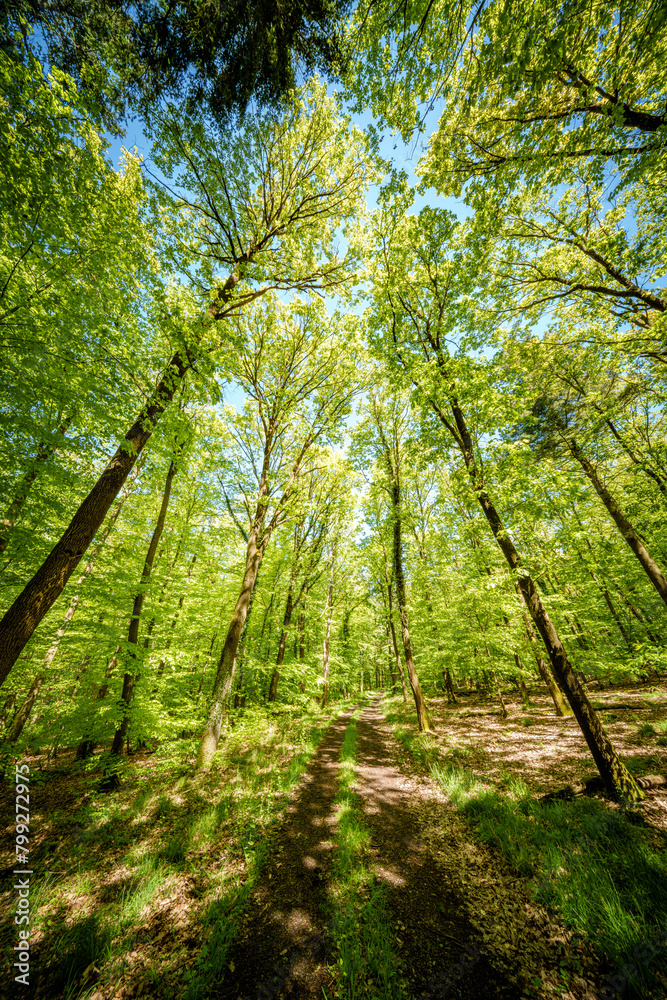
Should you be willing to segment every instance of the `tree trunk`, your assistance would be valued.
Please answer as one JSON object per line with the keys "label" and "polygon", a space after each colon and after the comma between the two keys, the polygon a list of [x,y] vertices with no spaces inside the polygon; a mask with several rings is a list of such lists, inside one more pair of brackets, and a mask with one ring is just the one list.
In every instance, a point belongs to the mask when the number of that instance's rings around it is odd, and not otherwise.
{"label": "tree trunk", "polygon": [[[15,600],[0,622],[0,686],[3,682],[42,619],[60,595],[107,514],[109,509],[162,415],[186,376],[195,359],[188,351],[179,351],[172,356],[159,383],[95,485],[78,509],[65,532],[35,575]],[[221,317],[221,307],[228,303],[242,275],[237,270],[228,279],[207,311],[207,319],[211,322]]]}
{"label": "tree trunk", "polygon": [[403,667],[397,642],[396,632],[393,619],[393,606],[392,587],[390,583],[388,586],[388,599],[389,605],[388,609],[389,621],[389,625],[394,652],[396,667],[400,677],[404,703],[408,704],[408,698],[406,681]]}
{"label": "tree trunk", "polygon": [[298,554],[295,558],[292,568],[288,590],[284,615],[276,660],[276,664],[271,678],[268,696],[268,702],[275,702],[277,695],[277,689],[280,676],[280,667],[284,661],[288,632],[291,622],[294,606],[294,592],[299,566]]}
{"label": "tree trunk", "polygon": [[333,594],[334,570],[336,547],[336,543],[334,542],[331,561],[329,584],[327,595],[326,612],[326,624],[325,635],[323,645],[323,689],[321,707],[323,710],[327,706],[329,694],[329,674],[330,640],[333,609]]}
{"label": "tree trunk", "polygon": [[569,706],[566,702],[564,693],[557,681],[549,670],[545,662],[538,652],[536,638],[531,621],[526,612],[526,603],[520,587],[516,582],[515,588],[523,609],[523,617],[526,633],[531,644],[539,673],[547,687],[554,703],[556,714],[561,717],[573,715]]}
{"label": "tree trunk", "polygon": [[12,744],[18,740],[29,717],[35,701],[45,679],[45,674],[39,674],[34,680],[24,701],[20,707],[13,721],[11,729],[7,738],[7,743]]}
{"label": "tree trunk", "polygon": [[497,511],[487,493],[477,467],[472,439],[462,411],[455,396],[449,400],[456,427],[453,427],[436,404],[435,409],[443,423],[448,427],[461,451],[472,487],[498,545],[513,575],[518,575],[517,582],[525,602],[526,607],[541,636],[550,658],[554,675],[567,697],[601,775],[605,789],[611,795],[631,801],[643,799],[643,793],[613,747],[595,711],[589,702],[567,657],[566,652],[541,600],[539,593],[529,573],[523,568],[517,551]]}
{"label": "tree trunk", "polygon": [[405,658],[406,668],[414,699],[420,731],[431,731],[432,727],[429,718],[425,701],[423,697],[417,672],[414,663],[408,621],[404,576],[402,562],[402,549],[400,507],[400,486],[395,480],[392,487],[393,511],[394,520],[393,531],[393,560],[394,572],[401,625],[401,629]]}
{"label": "tree trunk", "polygon": [[306,608],[309,588],[305,589],[302,604],[302,608],[297,625],[298,639],[298,653],[300,662],[305,662],[306,650],[305,636]]}
{"label": "tree trunk", "polygon": [[136,649],[138,642],[140,622],[148,581],[151,575],[157,549],[164,527],[171,491],[172,482],[177,468],[173,459],[168,470],[160,510],[146,556],[138,591],[135,597],[128,633],[128,649],[126,655],[132,669],[125,673],[121,698],[123,713],[123,717],[113,739],[111,750],[112,756],[121,754],[129,723],[129,710],[133,697],[135,688],[140,676],[136,671]]}
{"label": "tree trunk", "polygon": [[394,692],[397,682],[397,675],[394,669],[395,665],[394,655],[392,649],[391,636],[388,619],[385,626],[387,646],[388,667],[392,688],[392,693]]}
{"label": "tree trunk", "polygon": [[566,443],[575,460],[579,463],[601,499],[604,505],[619,531],[634,554],[663,601],[667,604],[667,581],[660,568],[650,555],[644,544],[631,523],[625,516],[614,498],[598,476],[596,468],[583,453],[574,438],[566,437]]}
{"label": "tree trunk", "polygon": [[0,725],[4,725],[16,701],[16,694],[14,693],[8,695],[4,702],[0,716]]}
{"label": "tree trunk", "polygon": [[221,653],[213,688],[207,721],[201,739],[196,764],[196,770],[209,770],[219,741],[225,702],[229,695],[233,679],[233,671],[239,642],[248,611],[258,572],[265,549],[269,539],[269,533],[265,532],[262,542],[258,545],[258,539],[263,526],[264,515],[263,494],[258,505],[256,517],[248,536],[245,571],[242,585]]}

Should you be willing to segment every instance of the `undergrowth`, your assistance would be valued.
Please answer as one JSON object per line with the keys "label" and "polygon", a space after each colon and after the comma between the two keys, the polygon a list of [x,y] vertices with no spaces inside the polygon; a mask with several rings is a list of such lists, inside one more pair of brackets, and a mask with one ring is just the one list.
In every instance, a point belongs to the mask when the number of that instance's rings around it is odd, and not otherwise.
{"label": "undergrowth", "polygon": [[610,981],[609,996],[646,998],[653,989],[664,989],[667,984],[667,861],[664,844],[657,845],[639,813],[608,805],[602,800],[583,797],[568,801],[543,802],[533,796],[523,780],[503,772],[499,783],[492,783],[465,765],[465,750],[444,748],[431,738],[401,724],[402,715],[394,705],[388,717],[400,742],[411,754],[416,763],[429,772],[468,821],[473,835],[501,851],[518,873],[528,877],[535,900],[557,915],[569,929],[590,940],[619,971]]}
{"label": "undergrowth", "polygon": [[329,723],[331,713],[273,713],[253,708],[235,721],[235,726],[224,734],[209,774],[193,774],[193,746],[184,741],[127,766],[119,792],[100,794],[95,776],[72,768],[65,778],[70,799],[65,808],[50,809],[48,795],[58,798],[58,790],[46,781],[31,799],[32,827],[42,835],[42,843],[31,860],[38,875],[31,898],[33,942],[34,997],[59,996],[69,1000],[88,997],[93,991],[132,984],[134,994],[141,982],[150,996],[203,1000],[218,983],[242,914],[266,856],[274,826]]}

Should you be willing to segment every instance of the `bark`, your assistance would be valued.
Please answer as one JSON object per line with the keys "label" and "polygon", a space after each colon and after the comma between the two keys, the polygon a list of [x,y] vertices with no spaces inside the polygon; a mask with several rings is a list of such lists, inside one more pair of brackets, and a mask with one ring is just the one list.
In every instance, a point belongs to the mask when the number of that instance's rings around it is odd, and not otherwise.
{"label": "bark", "polygon": [[519,555],[501,519],[486,490],[477,466],[472,438],[456,396],[449,399],[454,425],[449,421],[436,402],[432,400],[435,411],[454,438],[461,452],[471,484],[496,541],[512,573],[516,578],[527,609],[547,649],[555,677],[564,691],[597,766],[606,790],[610,795],[632,801],[643,799],[643,793],[613,747],[607,734],[576,676],[565,650],[543,604],[536,586],[529,573],[522,567]]}
{"label": "bark", "polygon": [[407,672],[415,703],[419,729],[427,732],[432,730],[425,701],[423,697],[418,676],[414,662],[408,620],[405,584],[402,561],[402,548],[400,506],[400,486],[398,482],[394,481],[392,488],[393,512],[394,516],[393,535],[393,564],[396,589],[401,625],[401,631]]}
{"label": "bark", "polygon": [[395,665],[395,662],[392,649],[391,637],[388,620],[387,619],[385,629],[387,645],[388,665],[389,672],[392,688],[392,694],[395,689],[397,682],[397,675],[394,669]]}
{"label": "bark", "polygon": [[407,686],[405,677],[405,673],[401,659],[396,635],[396,631],[393,618],[393,606],[392,589],[390,584],[388,591],[389,605],[389,624],[394,652],[396,667],[400,677],[404,704],[408,702]]}
{"label": "bark", "polygon": [[16,701],[16,694],[14,693],[8,695],[3,704],[2,710],[0,714],[0,725],[4,725]]}
{"label": "bark", "polygon": [[654,644],[658,644],[661,640],[650,631],[647,618],[634,604],[623,590],[616,583],[616,587],[623,598],[630,612],[641,624],[645,630],[648,637]]}
{"label": "bark", "polygon": [[[7,547],[11,531],[15,524],[27,499],[33,484],[39,472],[39,466],[43,465],[56,451],[60,445],[56,442],[46,443],[42,442],[38,447],[31,469],[24,474],[4,518],[0,524],[0,556],[4,553]],[[64,435],[71,424],[74,414],[64,419],[57,429],[60,436]]]}
{"label": "bark", "polygon": [[123,711],[123,717],[113,739],[111,750],[111,755],[119,755],[122,750],[129,723],[129,710],[140,675],[136,671],[136,650],[138,643],[141,616],[146,593],[146,589],[152,570],[158,545],[163,532],[171,491],[172,482],[177,469],[175,461],[171,460],[165,483],[160,510],[146,556],[138,591],[135,597],[128,632],[128,645],[127,656],[131,670],[126,671],[124,678],[121,699]]}
{"label": "bark", "polygon": [[387,555],[384,540],[381,536],[381,540],[383,555],[383,565],[385,581],[385,585],[387,589],[387,616],[388,626],[390,630],[395,660],[396,668],[401,681],[403,700],[406,705],[408,701],[407,689],[403,667],[401,661],[396,635],[393,617],[393,607],[392,584],[388,570],[387,559]]}
{"label": "bark", "polygon": [[206,724],[201,739],[196,764],[198,770],[210,768],[219,740],[225,703],[230,693],[232,686],[238,646],[242,631],[248,612],[259,569],[270,534],[267,530],[261,541],[259,539],[263,527],[265,510],[264,503],[265,484],[260,489],[260,494],[255,519],[248,535],[245,570],[241,588],[222,649],[214,682],[209,711]]}
{"label": "bark", "polygon": [[326,609],[326,624],[325,635],[323,643],[323,690],[321,706],[322,709],[326,708],[328,702],[329,692],[329,673],[330,641],[333,610],[333,591],[336,544],[334,544],[332,553]]}
{"label": "bark", "polygon": [[[186,351],[179,350],[172,356],[160,381],[90,493],[81,504],[63,535],[32,579],[13,603],[0,622],[0,686],[4,681],[37,627],[59,596],[85,553],[159,420],[197,357]],[[207,312],[207,320],[212,322],[224,316],[223,308],[230,300],[242,274],[237,270],[227,280]]]}
{"label": "bark", "polygon": [[456,704],[457,700],[452,681],[451,673],[449,668],[444,668],[444,678],[447,697],[447,702]]}
{"label": "bark", "polygon": [[302,663],[305,661],[306,651],[305,634],[306,612],[306,608],[309,588],[306,588],[302,603],[302,609],[299,618],[297,627],[298,635],[298,651],[299,659]]}
{"label": "bark", "polygon": [[280,667],[284,660],[288,633],[294,608],[294,592],[299,566],[299,559],[297,553],[292,567],[281,631],[275,668],[272,674],[268,695],[268,702],[275,702],[277,694],[278,683],[280,678]]}
{"label": "bark", "polygon": [[9,744],[15,743],[19,738],[28,719],[32,710],[34,703],[45,680],[45,674],[41,673],[34,679],[27,695],[19,709],[13,721],[12,726],[6,740]]}
{"label": "bark", "polygon": [[581,466],[617,527],[623,537],[642,567],[663,601],[667,604],[667,579],[651,556],[646,547],[631,523],[623,513],[615,499],[599,477],[596,469],[580,448],[574,438],[568,437],[566,443],[572,455]]}

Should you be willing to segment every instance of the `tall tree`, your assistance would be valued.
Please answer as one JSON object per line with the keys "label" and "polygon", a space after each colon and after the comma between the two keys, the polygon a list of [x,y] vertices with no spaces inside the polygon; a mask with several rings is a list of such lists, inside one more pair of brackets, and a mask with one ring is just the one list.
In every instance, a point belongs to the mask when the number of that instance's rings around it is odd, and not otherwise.
{"label": "tall tree", "polygon": [[228,474],[241,514],[247,525],[247,545],[243,580],[220,656],[207,719],[198,752],[197,767],[209,769],[220,737],[224,704],[230,693],[237,649],[261,562],[274,530],[308,501],[308,485],[316,459],[313,454],[318,444],[336,438],[358,385],[353,324],[340,317],[329,319],[322,305],[295,302],[290,310],[271,297],[263,308],[256,308],[248,324],[249,350],[239,359],[238,382],[248,397],[244,413],[233,420],[239,448]]}
{"label": "tall tree", "polygon": [[[639,800],[643,793],[613,747],[574,670],[530,572],[523,563],[507,528],[489,492],[482,458],[463,408],[460,392],[470,395],[475,369],[467,357],[452,357],[445,344],[455,335],[457,323],[464,323],[458,297],[466,291],[465,278],[458,277],[456,285],[444,235],[449,227],[450,238],[453,231],[451,218],[436,211],[423,211],[420,218],[409,216],[396,223],[390,238],[381,234],[382,268],[377,277],[375,330],[382,332],[389,328],[391,339],[384,347],[415,385],[420,400],[434,414],[461,456],[473,494],[480,505],[492,534],[520,588],[527,609],[546,647],[554,674],[566,694],[608,792],[629,800]],[[458,251],[454,240],[448,251],[454,257]],[[412,265],[407,263],[407,252],[412,256]]]}
{"label": "tall tree", "polygon": [[[195,196],[170,203],[172,231],[163,252],[189,268],[195,288],[198,284],[202,298],[185,309],[181,299],[172,300],[168,317],[161,316],[179,345],[163,369],[149,397],[106,468],[39,570],[6,612],[0,624],[0,684],[5,679],[27,641],[59,595],[86,550],[136,460],[190,370],[198,363],[203,370],[211,361],[230,366],[230,340],[220,322],[272,288],[310,291],[337,286],[349,279],[353,263],[351,253],[343,261],[337,256],[334,233],[353,217],[371,167],[362,136],[337,114],[335,103],[318,83],[311,86],[277,116],[260,116],[218,150],[201,123],[171,120],[161,135],[164,150],[159,162],[168,175],[173,169]],[[228,268],[226,277],[220,276],[219,269]]]}

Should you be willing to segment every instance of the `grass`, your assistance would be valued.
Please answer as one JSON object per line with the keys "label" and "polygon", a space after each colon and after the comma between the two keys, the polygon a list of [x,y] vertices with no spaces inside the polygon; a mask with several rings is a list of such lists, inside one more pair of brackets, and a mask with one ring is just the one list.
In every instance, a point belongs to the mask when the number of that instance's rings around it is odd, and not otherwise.
{"label": "grass", "polygon": [[665,986],[664,970],[667,965],[667,939],[663,929],[667,924],[667,858],[663,844],[657,845],[644,827],[640,813],[609,808],[603,801],[582,797],[570,802],[542,802],[532,796],[525,782],[502,771],[500,783],[493,785],[447,754],[447,762],[435,758],[435,752],[424,753],[424,737],[400,728],[396,735],[402,744],[409,747],[416,762],[429,771],[467,820],[472,834],[502,852],[518,873],[528,877],[536,901],[554,913],[571,930],[590,941],[620,970],[615,980],[619,995],[645,999],[651,989]]}
{"label": "grass", "polygon": [[332,932],[337,950],[338,995],[346,1000],[404,1000],[405,995],[399,979],[399,963],[392,946],[394,935],[387,916],[382,891],[364,860],[371,835],[362,821],[359,801],[353,790],[355,776],[356,720],[354,716],[345,733],[341,751],[341,771],[339,792],[335,800],[338,824],[331,903]]}
{"label": "grass", "polygon": [[34,966],[40,971],[35,997],[61,996],[67,1000],[82,1000],[96,989],[132,990],[182,1000],[202,1000],[215,991],[250,894],[260,874],[277,820],[321,739],[331,716],[342,710],[339,703],[327,715],[320,712],[273,715],[255,707],[236,720],[234,729],[224,734],[211,771],[204,776],[192,773],[193,745],[185,741],[125,766],[121,790],[101,795],[90,772],[69,770],[64,777],[70,801],[61,803],[57,786],[50,791],[55,808],[47,802],[48,781],[31,802],[33,828],[41,834],[41,843],[33,858],[40,873],[31,899],[35,938]]}

